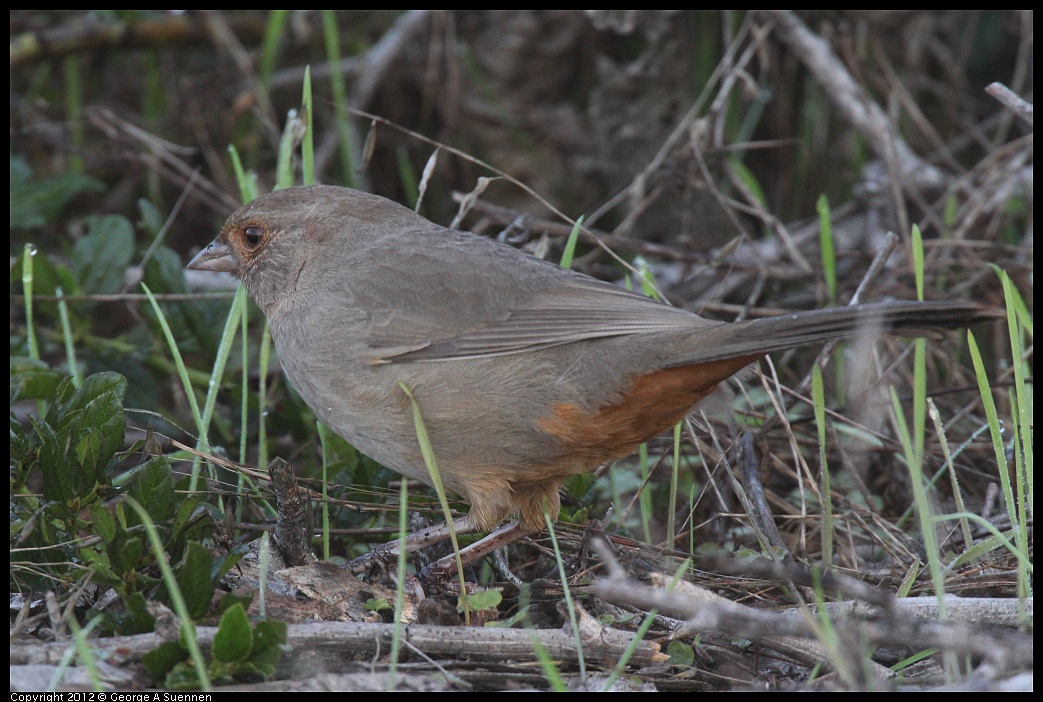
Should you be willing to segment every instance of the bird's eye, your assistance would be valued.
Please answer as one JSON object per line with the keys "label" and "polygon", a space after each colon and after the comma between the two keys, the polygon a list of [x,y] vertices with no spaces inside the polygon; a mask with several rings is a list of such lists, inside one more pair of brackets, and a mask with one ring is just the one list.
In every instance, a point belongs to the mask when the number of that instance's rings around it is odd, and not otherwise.
{"label": "bird's eye", "polygon": [[243,229],[243,237],[246,244],[250,249],[257,248],[262,242],[265,230],[259,226],[248,226]]}

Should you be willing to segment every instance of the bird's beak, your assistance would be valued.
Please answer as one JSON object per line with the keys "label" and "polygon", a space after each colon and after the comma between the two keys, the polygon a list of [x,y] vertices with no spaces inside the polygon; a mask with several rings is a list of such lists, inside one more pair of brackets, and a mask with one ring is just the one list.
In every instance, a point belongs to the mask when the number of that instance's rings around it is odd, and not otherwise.
{"label": "bird's beak", "polygon": [[239,262],[233,250],[226,244],[219,240],[215,240],[195,256],[186,266],[189,269],[208,271],[235,273],[239,268]]}

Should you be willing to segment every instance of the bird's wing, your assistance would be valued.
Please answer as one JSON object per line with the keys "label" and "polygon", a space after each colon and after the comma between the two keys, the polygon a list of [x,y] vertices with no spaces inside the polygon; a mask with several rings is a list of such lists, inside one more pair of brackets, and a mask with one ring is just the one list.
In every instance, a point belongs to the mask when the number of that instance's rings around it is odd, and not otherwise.
{"label": "bird's wing", "polygon": [[599,287],[576,285],[546,293],[538,293],[519,301],[518,305],[501,318],[487,319],[450,337],[431,341],[423,348],[410,350],[397,354],[396,361],[430,361],[510,354],[532,351],[589,339],[672,331],[684,328],[690,329],[702,322],[713,324],[692,314],[610,286]]}
{"label": "bird's wing", "polygon": [[[371,315],[364,340],[373,352],[373,362],[431,361],[521,353],[589,339],[689,329],[719,324],[604,282],[559,267],[492,242],[468,235],[463,241],[472,248],[466,261],[460,261],[460,242],[451,241],[457,233],[441,230],[422,246],[411,247],[417,254],[409,273],[403,276],[401,267],[388,265],[386,275],[376,268],[366,270],[365,283],[352,290],[354,301]],[[475,275],[476,268],[496,273],[484,276]]]}

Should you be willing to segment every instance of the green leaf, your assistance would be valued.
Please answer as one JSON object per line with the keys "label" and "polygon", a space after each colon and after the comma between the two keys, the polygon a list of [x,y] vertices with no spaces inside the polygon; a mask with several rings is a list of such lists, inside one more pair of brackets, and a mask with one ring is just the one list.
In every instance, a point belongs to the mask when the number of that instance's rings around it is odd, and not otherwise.
{"label": "green leaf", "polygon": [[146,601],[142,593],[136,591],[127,600],[125,611],[112,618],[116,625],[115,630],[121,635],[133,635],[153,632],[155,630],[156,620],[148,610]]}
{"label": "green leaf", "polygon": [[465,596],[468,605],[472,611],[489,610],[495,609],[502,601],[502,594],[497,590],[487,589],[483,589],[459,598],[457,609],[462,613],[465,607],[464,602]]}
{"label": "green leaf", "polygon": [[[201,495],[194,495],[186,497],[179,495],[175,500],[175,511],[165,546],[173,561],[179,561],[183,556],[187,543],[192,541],[203,542],[208,538],[210,528],[216,522],[220,521],[223,516],[217,506],[207,504]],[[189,477],[185,475],[176,489],[186,490]]]}
{"label": "green leaf", "polygon": [[576,245],[578,241],[578,237],[582,229],[582,224],[585,217],[581,215],[575,223],[572,229],[564,247],[562,256],[559,265],[563,268],[569,269],[571,267],[575,252]]}
{"label": "green leaf", "polygon": [[127,382],[123,376],[112,372],[104,372],[87,377],[83,386],[69,397],[72,383],[64,382],[59,386],[46,420],[57,434],[74,446],[79,440],[79,435],[88,428],[98,430],[101,441],[96,457],[96,464],[82,466],[100,478],[106,478],[103,470],[116,452],[122,447],[125,433],[125,419],[122,402],[126,392]]}
{"label": "green leaf", "polygon": [[580,474],[569,477],[565,485],[565,490],[568,495],[581,501],[588,497],[588,493],[593,487],[597,485],[597,476],[592,474]]}
{"label": "green leaf", "polygon": [[112,587],[124,598],[128,592],[127,583],[122,576],[114,571],[107,551],[100,551],[95,548],[84,547],[79,550],[79,556],[84,566],[93,570],[92,582]]}
{"label": "green leaf", "polygon": [[[94,473],[83,469],[68,456],[69,442],[65,435],[60,435],[46,422],[42,422],[33,416],[29,416],[30,422],[35,432],[38,446],[37,462],[41,475],[44,500],[65,505],[85,497],[92,493],[97,483]],[[70,505],[74,510],[76,505]]]}
{"label": "green leaf", "polygon": [[218,614],[222,614],[235,604],[239,604],[248,609],[253,597],[252,593],[244,595],[238,595],[234,593],[227,593],[220,598],[215,611]]}
{"label": "green leaf", "polygon": [[98,430],[92,427],[85,427],[76,439],[75,452],[77,461],[80,466],[97,466],[98,460],[101,447],[101,436]]}
{"label": "green leaf", "polygon": [[52,368],[42,361],[26,357],[10,357],[10,387],[11,391],[10,400],[12,405],[16,400],[39,399],[46,399],[52,397],[59,384],[67,376]]}
{"label": "green leaf", "polygon": [[100,504],[95,503],[89,506],[88,510],[91,520],[91,531],[110,544],[116,537],[118,533],[118,529],[113,514],[107,508]]}
{"label": "green leaf", "polygon": [[767,200],[764,191],[752,170],[738,159],[731,159],[730,164],[738,177],[743,183],[758,203],[763,207],[767,208]]}
{"label": "green leaf", "polygon": [[191,661],[186,659],[176,664],[163,680],[161,686],[171,690],[198,690],[200,685],[200,678],[196,670]]}
{"label": "green leaf", "polygon": [[161,211],[151,202],[144,198],[140,198],[137,202],[138,210],[141,217],[140,225],[149,233],[153,235],[159,234],[162,230],[165,218]]}
{"label": "green leaf", "polygon": [[86,293],[99,294],[117,293],[123,283],[124,272],[129,265],[133,254],[133,232],[130,222],[124,217],[117,215],[88,217],[89,233],[77,241],[73,248],[72,259],[72,269],[81,289]]}
{"label": "green leaf", "polygon": [[393,609],[387,598],[381,597],[377,598],[368,598],[364,604],[364,608],[368,611],[375,612],[379,612]]}
{"label": "green leaf", "polygon": [[215,635],[212,648],[215,661],[230,663],[241,662],[247,659],[251,651],[253,642],[249,622],[244,608],[237,604],[227,610],[222,617]]}
{"label": "green leaf", "polygon": [[49,222],[53,221],[61,210],[71,199],[84,192],[103,190],[103,184],[81,173],[73,172],[65,172],[50,178],[36,180],[32,179],[32,172],[24,157],[11,155],[10,160],[10,228],[22,230],[42,227]]}
{"label": "green leaf", "polygon": [[[176,339],[181,343],[188,339],[195,339],[203,351],[211,357],[216,353],[222,328],[228,313],[228,303],[223,301],[179,301],[175,302],[160,302],[160,307]],[[166,247],[158,247],[144,267],[143,282],[154,294],[189,293],[185,275],[184,263],[177,253]],[[154,322],[154,313],[150,305],[145,312]]]}
{"label": "green leaf", "polygon": [[[34,295],[54,295],[59,284],[66,293],[76,290],[77,286],[69,271],[63,267],[56,267],[48,256],[37,249],[30,259],[32,271],[32,291]],[[23,256],[15,256],[10,269],[9,281],[12,288],[22,292],[22,285],[24,266],[27,259]],[[52,309],[49,305],[37,306],[41,314],[46,314]]]}
{"label": "green leaf", "polygon": [[[155,523],[167,522],[173,518],[177,504],[174,488],[174,476],[167,456],[160,455],[152,457],[134,469],[127,488],[130,495],[139,502]],[[134,512],[128,515],[128,524],[135,525],[141,522]]]}
{"label": "green leaf", "polygon": [[114,571],[125,577],[133,573],[140,564],[145,549],[143,540],[136,536],[127,535],[124,531],[123,538],[114,539],[112,546],[108,549],[110,560]]}
{"label": "green leaf", "polygon": [[[71,273],[65,266],[55,265],[49,256],[38,250],[32,257],[33,293],[40,295],[55,295],[58,285],[67,293],[77,290],[78,285]],[[24,257],[18,255],[10,271],[10,283],[20,289],[22,284]],[[45,315],[53,312],[54,308],[50,305],[44,305],[37,308]]]}
{"label": "green leaf", "polygon": [[[219,581],[245,556],[249,553],[250,548],[248,544],[240,544],[232,549],[221,558],[215,560],[212,577],[215,582]],[[250,600],[248,597],[244,605],[248,606]]]}
{"label": "green leaf", "polygon": [[[39,447],[37,464],[42,472],[45,499],[65,502],[87,498],[102,484],[108,484],[107,465],[122,444],[125,428],[122,397],[127,385],[122,377],[115,374],[107,374],[119,380],[112,386],[96,383],[86,384],[66,402],[54,402],[44,422],[30,416],[30,421],[36,432]],[[72,386],[67,380],[56,389],[55,398],[64,398]]]}
{"label": "green leaf", "polygon": [[176,508],[172,526],[174,533],[179,535],[190,528],[196,521],[196,511],[200,506],[202,499],[199,495],[192,495],[185,498],[180,498],[176,503]]}
{"label": "green leaf", "polygon": [[161,643],[157,648],[142,655],[142,663],[157,685],[162,685],[166,687],[170,687],[167,677],[178,664],[186,660],[188,656],[187,652],[178,641]]}
{"label": "green leaf", "polygon": [[258,662],[252,660],[235,665],[235,679],[243,681],[265,680],[273,677],[276,669],[274,665],[266,662]]}
{"label": "green leaf", "polygon": [[282,651],[282,646],[286,643],[288,628],[286,622],[269,619],[257,623],[254,629],[253,638],[253,645],[251,653],[251,661],[275,663]]}
{"label": "green leaf", "polygon": [[[179,255],[169,247],[161,246],[156,249],[146,265],[143,275],[143,280],[153,293],[184,293],[189,292],[184,273],[184,263]],[[175,303],[177,307],[183,303]]]}
{"label": "green leaf", "polygon": [[214,588],[214,583],[211,578],[212,566],[212,557],[208,550],[197,542],[188,542],[185,557],[180,565],[174,569],[177,582],[183,596],[190,615],[194,618],[200,617],[207,613],[213,598]]}
{"label": "green leaf", "polygon": [[36,512],[33,518],[21,528],[18,520],[11,520],[12,545],[16,538],[21,551],[19,558],[37,565],[30,568],[12,568],[9,574],[11,592],[44,591],[55,588],[55,582],[68,577],[69,551],[63,548],[55,548],[56,542],[69,538],[65,532],[56,528],[56,521],[52,515],[57,511],[56,506],[52,504]]}
{"label": "green leaf", "polygon": [[672,641],[667,648],[667,653],[669,656],[668,665],[683,667],[690,667],[694,664],[695,658],[694,651],[691,646],[680,641]]}

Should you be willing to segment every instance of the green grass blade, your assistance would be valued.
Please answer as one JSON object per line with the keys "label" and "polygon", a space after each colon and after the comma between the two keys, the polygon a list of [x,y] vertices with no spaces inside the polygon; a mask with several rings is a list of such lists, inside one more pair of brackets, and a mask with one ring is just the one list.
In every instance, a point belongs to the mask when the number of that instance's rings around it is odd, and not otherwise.
{"label": "green grass blade", "polygon": [[[394,612],[394,625],[392,637],[388,676],[386,687],[387,692],[394,690],[396,670],[404,632],[403,627],[403,615],[405,596],[406,548],[398,548]],[[398,534],[400,543],[404,543],[408,534],[408,480],[402,479],[400,483]]]}
{"label": "green grass blade", "polygon": [[312,90],[310,72],[310,66],[306,66],[303,84],[302,109],[305,126],[301,146],[302,168],[302,183],[307,186],[315,184],[314,164],[313,109]]}
{"label": "green grass blade", "polygon": [[453,525],[454,521],[448,502],[444,486],[427,430],[417,402],[410,389],[403,383],[399,383],[399,387],[405,392],[410,401],[414,419],[415,429],[425,463],[432,481],[433,486],[437,494],[442,511],[448,527],[457,567],[461,596],[464,605],[465,625],[470,626],[470,609],[467,603],[466,588],[457,535]]}
{"label": "green grass blade", "polygon": [[182,593],[178,585],[157,529],[149,514],[135,499],[126,494],[125,501],[138,515],[146,532],[151,547],[162,574],[162,578],[170,596],[172,606],[180,621],[182,643],[188,650],[196,671],[201,689],[207,691],[212,690],[212,684],[209,678],[208,669],[199,646],[194,625]]}
{"label": "green grass blade", "polygon": [[574,258],[575,250],[579,235],[582,228],[584,217],[581,215],[576,221],[566,241],[560,263],[561,268],[570,269]]}
{"label": "green grass blade", "polygon": [[58,299],[58,305],[60,321],[67,362],[74,387],[78,389],[83,386],[83,373],[77,359],[67,304],[63,297],[63,289],[57,285],[55,292]]}
{"label": "green grass blade", "polygon": [[827,196],[823,194],[818,197],[816,207],[819,218],[819,237],[823,272],[826,285],[828,302],[830,306],[837,306],[837,284],[835,251],[831,219],[831,213]]}
{"label": "green grass blade", "polygon": [[820,367],[816,364],[813,368],[812,381],[812,393],[814,414],[818,433],[820,466],[822,526],[822,560],[824,568],[828,569],[832,568],[834,533],[833,525],[831,484],[827,458],[826,444],[827,440],[824,391],[822,375]]}
{"label": "green grass blade", "polygon": [[332,10],[322,10],[322,20],[327,60],[330,67],[331,90],[336,123],[339,135],[339,147],[342,169],[342,181],[345,186],[355,187],[355,170],[352,153],[353,149],[349,118],[347,112],[347,99],[343,73],[340,68],[341,51],[336,22],[336,16]]}
{"label": "green grass blade", "polygon": [[583,680],[586,675],[586,668],[581,636],[574,602],[572,598],[563,561],[552,520],[544,504],[544,516],[547,529],[550,536],[557,566],[563,589],[563,595],[569,616],[571,628],[576,642],[576,650],[580,676]]}

